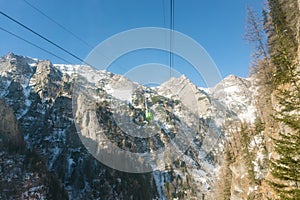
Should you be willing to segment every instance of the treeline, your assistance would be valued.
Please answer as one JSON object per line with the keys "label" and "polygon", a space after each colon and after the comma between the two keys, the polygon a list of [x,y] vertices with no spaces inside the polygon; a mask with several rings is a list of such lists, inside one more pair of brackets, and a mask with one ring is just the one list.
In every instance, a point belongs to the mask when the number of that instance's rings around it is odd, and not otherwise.
{"label": "treeline", "polygon": [[256,44],[254,60],[254,68],[252,71],[258,78],[264,89],[267,101],[272,110],[272,115],[267,116],[273,124],[279,128],[273,129],[265,129],[265,135],[269,135],[272,139],[274,155],[270,160],[269,170],[272,176],[267,180],[269,185],[274,189],[277,199],[300,199],[300,82],[299,45],[300,17],[299,2],[296,0],[268,0],[268,4],[263,10],[261,19],[257,18],[253,11],[248,10],[249,21],[248,24],[247,39]]}

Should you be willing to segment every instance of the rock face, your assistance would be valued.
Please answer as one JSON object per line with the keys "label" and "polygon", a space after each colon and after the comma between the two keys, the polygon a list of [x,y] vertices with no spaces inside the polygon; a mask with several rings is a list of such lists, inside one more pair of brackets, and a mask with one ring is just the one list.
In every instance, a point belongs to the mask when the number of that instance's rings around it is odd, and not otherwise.
{"label": "rock face", "polygon": [[232,75],[227,77],[213,88],[211,90],[212,96],[217,99],[224,103],[229,109],[231,111],[237,115],[238,119],[245,121],[249,121],[253,123],[256,117],[256,110],[255,105],[256,101],[255,98],[257,93],[257,89],[253,84],[254,81],[253,78],[242,78]]}
{"label": "rock face", "polygon": [[[177,79],[172,79],[156,88],[148,88],[133,82],[119,75],[115,75],[105,71],[96,71],[84,66],[54,65],[49,61],[41,61],[20,56],[10,53],[0,59],[0,99],[0,131],[17,141],[25,140],[27,146],[26,151],[36,154],[36,159],[42,163],[44,175],[52,174],[52,181],[48,182],[42,186],[37,184],[33,190],[40,191],[39,195],[46,197],[53,195],[57,189],[63,194],[60,198],[81,199],[171,199],[175,198],[184,199],[213,199],[220,166],[222,162],[226,137],[230,132],[222,127],[226,121],[251,121],[255,116],[254,97],[255,89],[252,85],[251,79],[244,79],[233,76],[228,77],[214,88],[206,89],[196,87],[184,76]],[[138,174],[122,172],[109,168],[97,160],[95,154],[89,154],[94,150],[86,147],[83,138],[98,145],[94,151],[99,152],[109,149],[103,141],[104,137],[121,149],[136,153],[147,153],[162,149],[176,136],[180,138],[180,132],[185,132],[193,137],[183,155],[159,170],[150,173]],[[142,138],[134,132],[132,127],[138,127],[148,133],[151,122],[157,126],[152,137]],[[79,70],[84,70],[88,76],[83,77],[84,86],[74,84]],[[149,109],[153,114],[153,118],[147,118],[146,113]],[[13,162],[22,162],[25,157],[20,154],[18,159]],[[36,168],[28,166],[32,173],[37,173]],[[22,195],[29,195],[30,191],[27,186],[28,191],[23,191]],[[54,183],[59,184],[57,188],[52,187]],[[85,96],[83,92],[88,92],[90,96]],[[152,168],[155,163],[148,162]],[[84,91],[77,94],[73,91]],[[6,153],[6,159],[10,153]],[[40,177],[38,182],[44,179]]]}
{"label": "rock face", "polygon": [[23,140],[24,142],[23,136],[19,130],[18,123],[18,122],[13,111],[4,101],[0,99],[0,131],[1,139],[5,141],[6,142],[12,143],[14,145],[20,145],[20,146],[24,145]]}

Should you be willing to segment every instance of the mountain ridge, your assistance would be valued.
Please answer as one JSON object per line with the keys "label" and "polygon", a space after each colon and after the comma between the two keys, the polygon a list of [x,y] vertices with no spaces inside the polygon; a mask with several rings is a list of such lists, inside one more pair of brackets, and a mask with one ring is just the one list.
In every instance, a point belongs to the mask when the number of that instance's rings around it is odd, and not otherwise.
{"label": "mountain ridge", "polygon": [[[192,84],[188,78],[184,76],[172,79],[156,88],[150,88],[140,85],[118,75],[103,71],[95,71],[87,66],[54,64],[49,61],[43,61],[15,55],[11,53],[0,59],[0,96],[14,111],[28,148],[34,149],[45,159],[48,170],[53,171],[64,186],[64,190],[68,193],[69,198],[74,199],[95,195],[102,198],[116,195],[120,198],[130,197],[129,190],[137,196],[144,194],[153,199],[157,198],[164,199],[188,196],[202,199],[202,195],[213,198],[213,194],[224,149],[226,131],[221,130],[225,120],[239,121],[248,120],[255,114],[240,118],[252,102],[245,99],[252,97],[253,92],[248,89],[251,80],[230,76],[213,88],[204,90]],[[76,122],[82,127],[88,127],[74,117],[74,105],[89,106],[88,100],[74,98],[74,91],[78,92],[74,83],[74,75],[79,73],[83,68],[88,75],[86,80],[90,83],[84,91],[91,91],[90,95],[100,110],[95,110],[94,114],[87,112],[83,116],[87,125],[92,121],[88,116],[95,116],[95,123],[99,123],[103,134],[105,134],[121,148],[131,151],[151,151],[161,148],[181,130],[185,130],[183,121],[188,124],[192,124],[188,132],[193,132],[193,137],[182,158],[171,163],[164,169],[148,174],[134,176],[108,168],[94,158],[83,145],[75,126]],[[123,130],[130,130],[125,127],[115,126],[121,123],[124,118],[118,118],[118,107],[112,105],[132,106],[126,112],[134,119],[133,126],[138,127],[148,126],[145,116],[146,106],[152,111],[161,129],[153,139],[136,139],[127,136]],[[135,184],[135,181],[145,186],[139,191],[134,191],[133,187],[124,191],[113,189]],[[97,136],[91,133],[91,128],[89,135],[90,140],[96,140]],[[94,163],[90,166],[96,171],[87,170],[88,163]],[[237,87],[233,90],[228,89],[235,83]],[[125,88],[131,89],[124,93],[119,92]],[[95,192],[100,187],[103,194]],[[233,107],[237,107],[236,111],[232,111]],[[240,94],[244,95],[241,102]],[[89,107],[83,107],[85,111]],[[223,97],[231,97],[227,99]]]}

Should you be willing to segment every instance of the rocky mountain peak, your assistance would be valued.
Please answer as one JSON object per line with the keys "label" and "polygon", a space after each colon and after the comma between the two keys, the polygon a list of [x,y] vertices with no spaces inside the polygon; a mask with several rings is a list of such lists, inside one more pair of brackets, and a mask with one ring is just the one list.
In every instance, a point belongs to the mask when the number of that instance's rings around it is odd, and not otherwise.
{"label": "rocky mountain peak", "polygon": [[180,82],[182,84],[194,84],[192,83],[191,82],[190,80],[186,75],[182,74],[181,76],[177,78],[176,77],[172,77],[169,81],[166,82],[170,82],[172,84],[176,82]]}
{"label": "rocky mountain peak", "polygon": [[23,57],[22,56],[18,56],[12,53],[8,53],[8,54],[0,59],[0,72],[4,72],[9,73],[13,76],[16,75],[23,75],[30,74],[32,71],[32,69],[28,63],[30,62],[28,61],[33,61],[32,59]]}
{"label": "rocky mountain peak", "polygon": [[[58,176],[70,198],[99,197],[106,199],[111,193],[116,193],[116,198],[129,198],[129,193],[135,191],[136,195],[145,195],[151,199],[165,199],[171,196],[175,198],[177,194],[187,194],[199,199],[202,193],[208,194],[214,184],[218,163],[221,158],[218,154],[223,152],[223,134],[220,127],[227,118],[243,116],[252,101],[251,80],[230,76],[226,78],[214,88],[206,89],[200,89],[195,85],[184,75],[171,79],[155,88],[149,88],[131,81],[125,77],[105,71],[95,70],[89,67],[77,65],[52,64],[49,60],[41,61],[11,54],[0,59],[0,69],[2,73],[0,81],[0,97],[11,107],[24,134],[28,145],[35,148],[45,158],[47,168],[54,171]],[[144,153],[151,152],[164,147],[175,136],[184,132],[192,134],[191,144],[181,160],[163,170],[145,175],[133,176],[105,167],[88,153],[79,137],[85,136],[89,142],[101,141],[101,137],[106,137],[114,144],[125,150]],[[154,137],[148,138],[130,137],[138,130],[143,130],[148,133],[152,124],[156,125],[152,131],[157,131]],[[13,65],[17,69],[30,69],[26,75],[11,70]],[[84,128],[86,134],[79,136],[75,123]],[[136,185],[148,185],[136,191]],[[131,187],[124,192],[113,188],[125,188]],[[79,108],[75,109],[79,116],[73,116],[74,106]],[[131,127],[135,128],[130,135],[126,134]],[[82,80],[74,81],[76,77],[81,77],[81,71],[83,76]],[[150,111],[153,117],[148,117]],[[173,191],[171,195],[166,190]],[[192,191],[199,191],[193,195]]]}
{"label": "rocky mountain peak", "polygon": [[46,61],[39,61],[36,66],[36,70],[34,74],[30,79],[30,86],[32,86],[34,91],[36,91],[43,98],[51,98],[55,99],[58,95],[59,92],[62,92],[63,84],[63,74],[60,70],[53,66],[53,64],[48,60],[44,60]]}
{"label": "rocky mountain peak", "polygon": [[182,76],[178,77],[179,78],[173,77],[164,83],[159,86],[158,89],[159,92],[165,95],[170,95],[175,94],[175,95],[185,88],[191,88],[196,91],[197,90],[195,85],[192,83],[191,82],[185,75],[180,75]]}
{"label": "rocky mountain peak", "polygon": [[256,117],[255,99],[256,91],[256,87],[253,86],[253,80],[250,78],[242,78],[234,75],[230,75],[225,78],[213,88],[210,91],[212,96],[220,101],[236,114],[240,120],[245,121],[253,121]]}
{"label": "rocky mountain peak", "polygon": [[39,61],[36,66],[36,73],[39,74],[44,78],[48,77],[49,78],[53,80],[51,81],[56,81],[61,79],[62,75],[62,72],[53,66],[53,64],[48,60],[44,60],[46,61]]}
{"label": "rocky mountain peak", "polygon": [[42,60],[44,61],[39,61],[37,65],[37,69],[39,68],[41,70],[51,71],[53,68],[53,63],[52,65],[51,61],[47,60]]}
{"label": "rocky mountain peak", "polygon": [[221,81],[221,82],[216,85],[218,86],[219,84],[219,86],[221,85],[226,86],[235,85],[239,84],[237,85],[243,85],[243,84],[247,86],[249,86],[249,81],[247,79],[239,77],[239,76],[234,75],[230,75],[226,77]]}
{"label": "rocky mountain peak", "polygon": [[9,60],[13,58],[15,58],[15,54],[13,52],[9,52],[8,54],[4,56],[5,58]]}
{"label": "rocky mountain peak", "polygon": [[191,82],[190,81],[186,76],[187,75],[183,74],[181,76],[176,79],[179,80]]}

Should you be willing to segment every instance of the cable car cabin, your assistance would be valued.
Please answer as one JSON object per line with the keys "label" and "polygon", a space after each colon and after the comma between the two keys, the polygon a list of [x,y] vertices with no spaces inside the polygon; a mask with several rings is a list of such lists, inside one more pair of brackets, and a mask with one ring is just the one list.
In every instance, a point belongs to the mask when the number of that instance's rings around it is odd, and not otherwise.
{"label": "cable car cabin", "polygon": [[146,110],[145,115],[147,121],[150,122],[153,118],[153,117],[152,113],[148,110]]}

